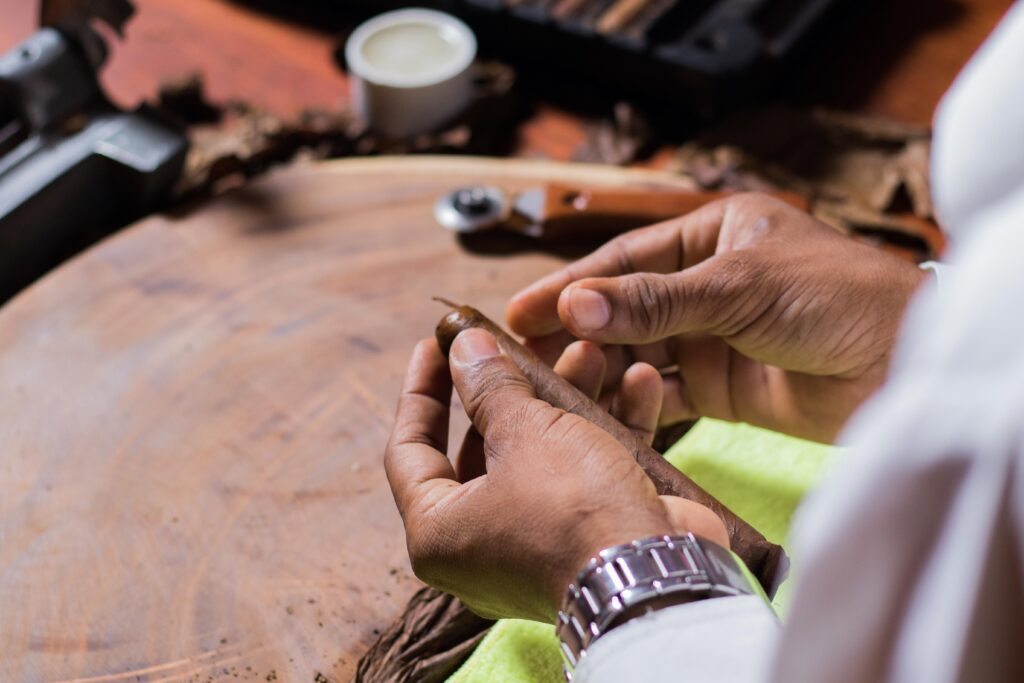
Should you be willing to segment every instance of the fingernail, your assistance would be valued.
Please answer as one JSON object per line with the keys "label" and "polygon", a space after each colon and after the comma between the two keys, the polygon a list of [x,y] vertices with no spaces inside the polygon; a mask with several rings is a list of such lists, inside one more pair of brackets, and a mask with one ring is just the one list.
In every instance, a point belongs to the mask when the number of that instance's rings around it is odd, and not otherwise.
{"label": "fingernail", "polygon": [[484,330],[476,329],[469,329],[460,333],[453,343],[450,353],[457,363],[470,364],[498,356],[500,352],[493,336]]}
{"label": "fingernail", "polygon": [[611,316],[610,306],[606,298],[600,293],[581,287],[574,287],[569,294],[569,310],[574,321],[582,330],[591,331],[600,330],[609,323]]}

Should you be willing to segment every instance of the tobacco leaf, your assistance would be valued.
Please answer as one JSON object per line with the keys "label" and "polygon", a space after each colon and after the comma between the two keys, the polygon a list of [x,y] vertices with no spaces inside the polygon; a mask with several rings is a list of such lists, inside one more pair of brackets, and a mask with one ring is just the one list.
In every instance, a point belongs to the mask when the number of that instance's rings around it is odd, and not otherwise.
{"label": "tobacco leaf", "polygon": [[444,130],[400,140],[388,139],[374,134],[352,109],[324,110],[308,109],[293,118],[283,118],[243,102],[211,103],[204,94],[202,76],[191,73],[165,82],[154,105],[187,124],[191,147],[176,192],[176,201],[181,204],[222,192],[266,171],[271,167],[299,158],[326,159],[358,155],[440,153],[499,155],[508,151],[514,140],[516,124],[525,111],[515,88],[516,76],[514,69],[496,62],[478,64],[475,78],[476,96],[465,112]]}
{"label": "tobacco leaf", "polygon": [[447,679],[471,654],[494,622],[475,615],[456,598],[431,588],[423,588],[412,597],[400,618],[387,629],[360,660],[353,680],[357,683],[439,683]]}
{"label": "tobacco leaf", "polygon": [[362,126],[349,112],[307,111],[293,121],[286,121],[268,112],[238,103],[231,103],[224,109],[223,124],[215,126],[196,126],[189,129],[190,149],[181,178],[176,189],[177,201],[183,202],[221,192],[268,170],[273,166],[293,160],[304,150],[317,159],[351,155],[354,151]]}
{"label": "tobacco leaf", "polygon": [[206,97],[203,78],[201,72],[190,72],[164,80],[160,83],[155,106],[161,110],[175,116],[184,124],[189,125],[213,123],[219,122],[224,114],[223,108],[209,101]]}
{"label": "tobacco leaf", "polygon": [[893,211],[902,192],[908,197],[915,216],[932,218],[932,204],[927,179],[930,134],[928,130],[881,119],[815,109],[799,109],[775,105],[738,112],[679,148],[674,170],[693,177],[702,187],[713,189],[760,190],[770,188],[793,190],[829,200],[850,202],[878,212]]}
{"label": "tobacco leaf", "polygon": [[927,129],[873,117],[816,109],[803,109],[774,105],[737,112],[679,148],[673,170],[693,178],[701,188],[746,191],[789,190],[811,198],[816,216],[853,235],[866,235],[908,250],[917,261],[937,257],[945,242],[933,223],[934,211],[928,180],[930,133]]}
{"label": "tobacco leaf", "polygon": [[650,150],[655,140],[655,135],[650,123],[636,107],[626,102],[619,102],[614,106],[612,119],[603,120],[589,127],[587,139],[573,157],[574,161],[590,163],[602,163],[614,165],[626,165],[639,159],[645,152]]}
{"label": "tobacco leaf", "polygon": [[761,188],[766,183],[780,188],[815,192],[817,196],[854,201],[877,211],[889,211],[901,186],[914,198],[914,212],[925,218],[931,217],[931,203],[926,184],[919,181],[926,176],[928,131],[884,120],[816,109],[796,109],[777,105],[739,112],[701,134],[678,150],[678,171],[692,175],[705,186],[736,189]]}

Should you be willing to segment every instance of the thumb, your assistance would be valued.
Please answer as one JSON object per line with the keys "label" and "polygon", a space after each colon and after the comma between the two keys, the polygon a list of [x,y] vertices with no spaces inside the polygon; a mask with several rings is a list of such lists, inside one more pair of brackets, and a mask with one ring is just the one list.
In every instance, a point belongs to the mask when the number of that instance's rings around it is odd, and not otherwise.
{"label": "thumb", "polygon": [[673,335],[692,332],[704,332],[727,337],[740,331],[763,311],[764,305],[774,299],[770,292],[766,270],[749,257],[732,253],[713,257],[685,270],[670,274],[640,273],[608,278],[590,278],[575,282],[563,290],[558,301],[558,312],[564,326],[576,337],[600,343],[639,344],[655,342]]}
{"label": "thumb", "polygon": [[677,534],[691,533],[714,542],[726,548],[730,547],[729,537],[724,522],[713,512],[708,508],[695,502],[677,496],[663,495],[659,497],[666,511],[669,522]]}
{"label": "thumb", "polygon": [[519,416],[521,408],[535,399],[533,388],[510,358],[501,353],[493,335],[482,329],[468,329],[459,333],[452,345],[449,358],[454,386],[474,426],[483,438],[487,439],[491,430],[500,429]]}

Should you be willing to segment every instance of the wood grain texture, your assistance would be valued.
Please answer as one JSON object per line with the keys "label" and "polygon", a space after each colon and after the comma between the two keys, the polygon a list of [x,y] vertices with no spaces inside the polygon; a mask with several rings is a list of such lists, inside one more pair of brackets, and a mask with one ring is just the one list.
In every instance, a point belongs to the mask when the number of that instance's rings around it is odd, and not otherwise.
{"label": "wood grain texture", "polygon": [[[499,320],[508,295],[561,262],[551,254],[523,253],[500,256],[469,253],[432,221],[435,197],[459,184],[493,180],[515,189],[543,180],[642,185],[681,182],[655,173],[519,162],[420,158],[345,161],[280,170],[183,218],[151,217],[68,263],[0,309],[0,444],[0,680],[101,682],[258,680],[313,681],[318,672],[332,681],[347,680],[377,631],[391,623],[419,584],[409,572],[401,527],[380,463],[407,357],[416,339],[430,336],[444,308],[429,300],[434,293],[472,302]],[[464,417],[452,429],[460,439]]]}

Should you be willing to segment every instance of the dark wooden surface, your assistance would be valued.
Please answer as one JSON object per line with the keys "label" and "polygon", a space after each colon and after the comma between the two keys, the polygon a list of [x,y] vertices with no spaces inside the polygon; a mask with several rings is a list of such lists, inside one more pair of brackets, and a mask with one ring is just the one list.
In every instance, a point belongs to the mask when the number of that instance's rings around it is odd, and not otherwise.
{"label": "dark wooden surface", "polygon": [[[334,107],[347,99],[346,79],[333,64],[332,53],[336,40],[332,29],[287,21],[229,0],[136,0],[140,12],[129,26],[127,43],[118,46],[103,79],[116,100],[127,106],[153,94],[160,79],[198,68],[205,74],[211,95],[218,100],[237,96],[282,114],[291,114],[307,106]],[[853,18],[815,47],[782,87],[800,99],[896,118],[905,122],[928,123],[937,101],[965,62],[1010,5],[1012,0],[873,0],[866,9],[855,11]],[[519,156],[569,160],[585,138],[584,118],[563,109],[542,104],[520,130]],[[36,3],[26,0],[0,2],[0,50],[5,50],[31,33],[35,25]],[[668,158],[665,150],[650,162],[657,166]]]}
{"label": "dark wooden surface", "polygon": [[[501,255],[467,251],[431,217],[434,200],[453,186],[483,181],[519,188],[546,179],[621,187],[650,182],[680,186],[680,179],[648,172],[530,162],[426,158],[330,161],[281,169],[180,218],[153,217],[109,239],[45,277],[0,311],[0,681],[89,683],[251,681],[349,680],[358,657],[395,617],[418,585],[409,571],[400,522],[380,462],[408,355],[417,339],[430,336],[446,308],[430,300],[433,294],[470,302],[499,320],[507,297],[561,262],[552,255],[531,251]],[[467,423],[461,415],[451,433],[460,440]]]}

